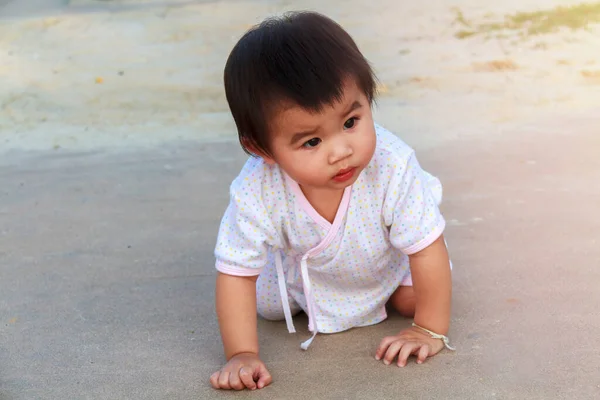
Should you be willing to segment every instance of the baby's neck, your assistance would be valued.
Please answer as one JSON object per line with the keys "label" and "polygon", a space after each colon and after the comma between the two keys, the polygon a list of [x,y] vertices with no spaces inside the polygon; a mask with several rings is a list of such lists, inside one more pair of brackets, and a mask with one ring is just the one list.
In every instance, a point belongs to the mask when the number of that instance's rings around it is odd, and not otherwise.
{"label": "baby's neck", "polygon": [[335,190],[329,189],[323,189],[309,188],[300,186],[300,187],[306,198],[313,208],[324,218],[331,223],[333,223],[344,193],[344,189]]}

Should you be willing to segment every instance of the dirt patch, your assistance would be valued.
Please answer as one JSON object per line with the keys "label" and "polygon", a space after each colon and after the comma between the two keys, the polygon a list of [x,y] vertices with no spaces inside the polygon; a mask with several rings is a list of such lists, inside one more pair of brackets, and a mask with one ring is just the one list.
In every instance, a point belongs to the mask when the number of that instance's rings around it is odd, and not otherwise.
{"label": "dirt patch", "polygon": [[486,62],[480,63],[473,63],[473,70],[477,72],[490,72],[513,71],[518,70],[519,66],[513,61],[509,59],[503,60],[494,60]]}
{"label": "dirt patch", "polygon": [[585,78],[588,83],[600,84],[600,70],[582,70],[580,73],[583,78]]}

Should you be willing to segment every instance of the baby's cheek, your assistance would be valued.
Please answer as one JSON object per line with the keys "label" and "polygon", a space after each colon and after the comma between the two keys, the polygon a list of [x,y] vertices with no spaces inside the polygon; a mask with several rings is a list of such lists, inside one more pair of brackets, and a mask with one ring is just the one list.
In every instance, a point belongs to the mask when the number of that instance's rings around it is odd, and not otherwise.
{"label": "baby's cheek", "polygon": [[363,137],[359,148],[361,152],[363,158],[367,161],[371,158],[374,152],[376,145],[376,136],[374,130],[372,133],[366,134]]}

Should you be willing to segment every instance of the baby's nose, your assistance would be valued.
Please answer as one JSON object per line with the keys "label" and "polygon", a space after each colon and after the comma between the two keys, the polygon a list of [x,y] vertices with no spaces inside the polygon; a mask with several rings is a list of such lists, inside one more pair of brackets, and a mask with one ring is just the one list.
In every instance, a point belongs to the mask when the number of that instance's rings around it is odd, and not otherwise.
{"label": "baby's nose", "polygon": [[330,164],[334,164],[352,155],[353,153],[352,147],[347,143],[341,143],[334,147],[330,155],[329,160]]}

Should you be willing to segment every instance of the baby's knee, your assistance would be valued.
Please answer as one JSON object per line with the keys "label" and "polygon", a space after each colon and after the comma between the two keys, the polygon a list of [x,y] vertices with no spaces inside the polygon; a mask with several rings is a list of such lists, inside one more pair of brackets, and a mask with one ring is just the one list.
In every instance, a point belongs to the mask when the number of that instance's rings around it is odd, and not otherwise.
{"label": "baby's knee", "polygon": [[[272,303],[258,301],[257,304],[257,314],[262,318],[266,320],[273,321],[281,321],[285,320],[285,313],[281,302],[270,302]],[[292,317],[297,315],[302,311],[300,307],[294,302],[290,301],[290,311]]]}
{"label": "baby's knee", "polygon": [[415,311],[416,301],[416,297],[412,286],[400,286],[394,293],[390,298],[389,302],[401,315],[405,317],[410,318],[414,317]]}
{"label": "baby's knee", "polygon": [[258,315],[262,318],[266,320],[273,321],[281,321],[285,319],[285,315],[282,309],[280,310],[264,307],[258,307],[257,310]]}

